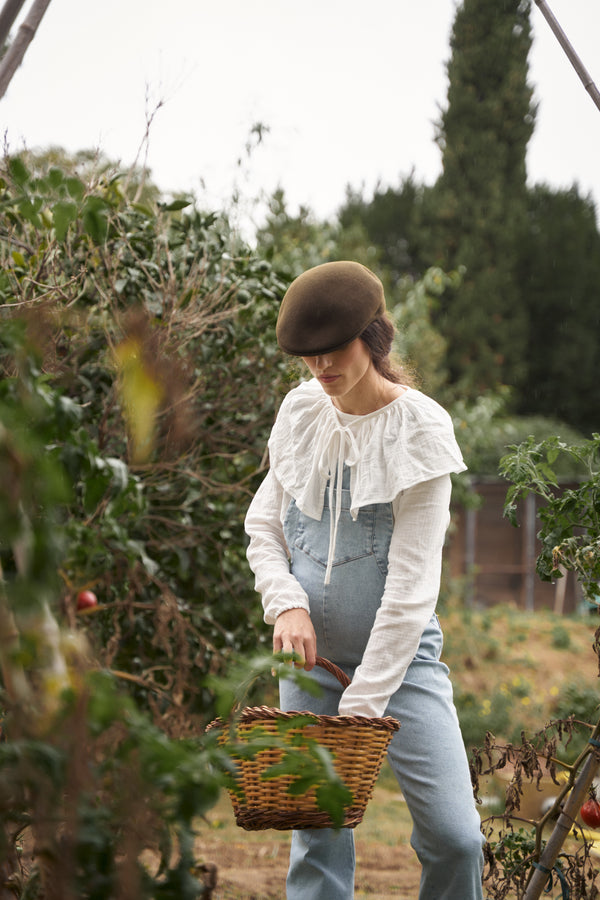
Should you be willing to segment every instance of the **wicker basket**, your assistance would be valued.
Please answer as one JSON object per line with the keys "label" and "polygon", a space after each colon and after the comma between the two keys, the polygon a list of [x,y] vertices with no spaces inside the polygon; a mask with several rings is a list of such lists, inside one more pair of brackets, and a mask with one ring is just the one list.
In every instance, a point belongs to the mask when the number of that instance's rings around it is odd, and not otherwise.
{"label": "wicker basket", "polygon": [[[329,814],[318,807],[314,787],[301,795],[292,795],[288,789],[293,779],[289,774],[266,779],[262,776],[266,769],[280,762],[285,751],[280,748],[282,740],[289,744],[294,739],[294,749],[298,749],[296,741],[299,734],[327,748],[333,756],[336,772],[352,794],[352,804],[345,809],[343,827],[353,828],[361,822],[368,802],[371,797],[388,745],[400,724],[392,717],[372,718],[361,716],[331,716],[292,711],[284,712],[274,707],[246,707],[240,715],[233,735],[223,732],[223,742],[231,738],[241,741],[252,739],[251,732],[259,726],[261,737],[273,735],[275,746],[260,751],[251,759],[237,759],[239,792],[229,792],[237,824],[247,830],[311,828],[331,827],[333,823]],[[340,668],[327,660],[317,656],[317,664],[335,675],[345,689],[351,681]],[[299,715],[311,715],[311,724],[302,723],[298,728],[281,729],[281,722],[292,720]],[[219,721],[209,724],[208,729],[223,726]]]}

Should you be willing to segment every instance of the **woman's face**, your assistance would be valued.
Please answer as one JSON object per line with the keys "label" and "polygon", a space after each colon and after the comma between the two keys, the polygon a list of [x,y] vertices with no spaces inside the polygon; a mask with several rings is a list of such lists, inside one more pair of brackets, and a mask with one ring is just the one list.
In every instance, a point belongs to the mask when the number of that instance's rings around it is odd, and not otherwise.
{"label": "woman's face", "polygon": [[338,408],[346,412],[360,412],[359,408],[364,407],[365,401],[369,402],[373,390],[380,380],[372,363],[370,352],[361,339],[357,339],[341,349],[317,356],[301,357],[313,376],[319,380],[325,392],[331,397]]}

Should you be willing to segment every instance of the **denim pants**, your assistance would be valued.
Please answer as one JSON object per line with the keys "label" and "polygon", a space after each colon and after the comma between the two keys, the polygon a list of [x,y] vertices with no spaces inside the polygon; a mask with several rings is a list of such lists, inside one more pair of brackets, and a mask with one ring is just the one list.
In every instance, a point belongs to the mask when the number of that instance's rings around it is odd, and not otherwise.
{"label": "denim pants", "polygon": [[[398,719],[401,724],[389,747],[388,758],[413,818],[411,843],[422,865],[420,900],[482,900],[483,839],[471,785],[466,754],[453,701],[447,666],[440,661],[442,634],[437,616],[433,616],[423,635],[416,654],[399,689],[391,698],[385,713]],[[327,502],[320,522],[303,515],[292,500],[283,528],[291,557],[291,570],[307,592],[317,639],[317,652],[340,666],[351,678],[362,657],[384,588],[393,518],[390,504],[376,504],[360,509],[356,523],[349,514],[349,491],[344,488],[336,545],[336,555],[329,585],[323,585],[329,538],[329,511]],[[287,900],[352,900],[354,893],[354,835],[352,829],[315,829],[293,831],[287,885]],[[342,687],[334,676],[317,666],[310,674],[322,687],[321,695],[315,698],[287,679],[280,683],[280,705],[284,710],[308,710],[318,714],[337,714]]]}

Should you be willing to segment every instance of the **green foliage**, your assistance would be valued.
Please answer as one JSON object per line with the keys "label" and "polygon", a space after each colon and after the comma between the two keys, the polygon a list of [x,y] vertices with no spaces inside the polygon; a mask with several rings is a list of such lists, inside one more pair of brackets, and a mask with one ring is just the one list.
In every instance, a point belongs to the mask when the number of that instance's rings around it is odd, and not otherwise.
{"label": "green foliage", "polygon": [[401,180],[397,188],[377,186],[370,198],[365,197],[363,190],[348,189],[345,201],[339,212],[339,220],[344,233],[359,229],[363,231],[369,243],[377,249],[380,263],[390,274],[390,279],[393,284],[409,274],[416,279],[431,265],[432,259],[423,246],[423,231],[425,227],[421,221],[427,189],[417,184],[412,174]]}
{"label": "green foliage", "polygon": [[[11,876],[15,897],[48,896],[49,883],[56,895],[99,899],[117,896],[197,898],[203,882],[194,873],[193,838],[196,818],[214,804],[223,778],[215,768],[227,752],[199,739],[171,740],[127,697],[108,673],[90,670],[81,636],[63,627],[60,643],[45,642],[43,632],[51,620],[43,609],[56,608],[60,585],[58,568],[69,549],[70,525],[68,514],[74,502],[61,458],[73,430],[77,435],[81,416],[74,402],[51,390],[26,348],[20,323],[10,322],[2,334],[3,362],[16,365],[13,376],[3,379],[0,406],[0,515],[2,523],[0,598],[3,730],[4,741],[0,745],[0,852],[4,863],[3,877]],[[141,850],[151,851],[157,863],[153,872],[144,870],[138,861]],[[14,847],[24,837],[35,850],[19,859]],[[59,685],[70,685],[62,697],[55,697],[57,675],[64,675]],[[121,488],[126,488],[122,468],[112,461]],[[110,475],[104,494],[118,497]],[[21,625],[18,633],[9,629],[13,617]]]}
{"label": "green foliage", "polygon": [[[278,301],[285,287],[269,264],[237,241],[219,215],[204,213],[183,199],[150,207],[127,201],[121,176],[104,169],[96,179],[84,182],[72,171],[30,160],[10,159],[0,182],[0,205],[5,225],[0,234],[0,315],[2,319],[2,420],[14,442],[19,436],[12,423],[25,386],[44,408],[47,426],[27,451],[47,461],[58,460],[64,473],[60,487],[70,489],[60,508],[61,529],[48,528],[62,543],[60,605],[68,620],[75,616],[75,596],[82,587],[92,587],[101,602],[85,622],[100,663],[125,674],[132,692],[173,732],[196,728],[212,716],[212,700],[201,676],[222,668],[227,655],[260,647],[266,635],[245,557],[244,511],[260,478],[266,441],[287,376],[286,363],[277,353],[274,332]],[[2,564],[9,574],[12,565],[7,551]],[[23,443],[33,440],[25,427]]]}
{"label": "green foliage", "polygon": [[444,292],[459,283],[461,274],[457,272],[448,274],[437,268],[430,268],[419,281],[405,275],[397,284],[389,299],[390,314],[397,329],[397,336],[394,349],[401,360],[418,373],[418,378],[425,391],[443,402],[447,387],[447,372],[445,364],[447,349],[446,341],[433,325],[432,320],[436,309]]}
{"label": "green foliage", "polygon": [[486,881],[493,879],[493,888],[495,892],[492,896],[499,898],[509,896],[508,891],[517,891],[516,896],[523,896],[523,891],[527,883],[530,861],[536,848],[536,836],[534,830],[521,827],[517,829],[509,826],[498,837],[491,839],[486,847],[486,862],[489,867],[489,874],[486,874]]}
{"label": "green foliage", "polygon": [[[600,577],[600,435],[594,434],[592,438],[575,445],[569,445],[554,436],[538,443],[532,436],[520,445],[511,447],[511,452],[501,459],[501,473],[512,483],[507,493],[504,512],[511,523],[516,525],[517,503],[531,492],[543,502],[537,512],[541,525],[538,537],[543,545],[536,561],[536,569],[542,580],[550,581],[562,576],[561,569],[574,572],[588,600],[597,603]],[[561,489],[555,471],[557,461],[563,456],[575,461],[585,473],[575,488]]]}
{"label": "green foliage", "polygon": [[[192,874],[196,863],[193,852],[194,818],[203,814],[215,803],[222,782],[213,765],[225,752],[200,740],[174,741],[167,739],[117,688],[112,678],[102,673],[88,673],[82,694],[73,695],[57,724],[62,730],[49,741],[12,738],[0,746],[2,777],[2,804],[0,808],[4,838],[11,827],[30,823],[38,840],[44,835],[56,887],[62,889],[62,895],[109,900],[129,883],[132,896],[196,898],[203,884]],[[155,853],[154,873],[144,870],[136,856],[145,848]],[[167,886],[177,881],[180,893],[166,893]],[[35,870],[21,872],[27,882],[36,877]],[[179,851],[176,862],[171,855],[174,848]],[[136,823],[129,836],[124,829]]]}
{"label": "green foliage", "polygon": [[600,700],[597,692],[593,687],[583,686],[575,680],[565,685],[563,692],[558,698],[554,712],[557,718],[567,718],[572,715],[577,719],[586,722],[593,720],[597,716]]}
{"label": "green foliage", "polygon": [[[471,473],[480,476],[496,477],[501,459],[506,455],[509,448],[533,435],[538,442],[557,436],[565,442],[574,445],[584,440],[584,436],[561,421],[540,416],[517,416],[507,414],[512,394],[507,388],[500,388],[496,391],[486,392],[472,402],[460,397],[452,403],[451,410],[460,446]],[[581,464],[575,459],[565,456],[555,460],[555,476],[564,479],[577,479],[582,473]]]}
{"label": "green foliage", "polygon": [[[498,842],[493,839],[486,849],[490,872],[485,876],[495,897],[504,898],[511,886],[520,891],[533,871],[530,863],[544,865],[549,875],[546,891],[552,890],[554,877],[558,878],[565,896],[572,887],[577,897],[588,896],[586,886],[593,868],[586,839],[579,852],[562,851],[567,834],[558,823],[545,853],[543,835],[551,811],[534,821],[535,840],[526,839],[524,853],[520,839],[515,849],[511,821],[523,790],[523,773],[530,781],[542,779],[541,759],[545,759],[545,768],[558,786],[555,767],[563,764],[569,777],[555,802],[556,810],[572,788],[572,798],[581,796],[594,772],[590,757],[598,729],[598,692],[574,683],[564,689],[553,710],[557,716],[530,740],[523,731],[520,749],[510,743],[503,746],[496,743],[493,734],[486,735],[485,754],[489,764],[486,773],[490,774],[505,767],[509,760],[514,764],[514,774],[507,792],[507,806]],[[597,601],[600,572],[600,435],[594,434],[590,440],[567,444],[555,435],[540,442],[530,437],[501,459],[501,471],[512,483],[507,493],[504,512],[513,524],[517,524],[518,501],[531,494],[542,503],[536,511],[541,525],[538,535],[542,548],[536,560],[538,574],[546,581],[561,576],[565,570],[573,570],[589,602]],[[561,456],[583,471],[575,488],[561,486],[556,472]],[[566,649],[570,641],[563,626],[553,629],[553,646]],[[479,750],[475,752],[474,773],[481,773]],[[600,634],[597,630],[593,648],[598,655]],[[495,835],[496,827],[492,819],[487,836]]]}
{"label": "green foliage", "polygon": [[[26,612],[53,598],[58,586],[58,564],[65,549],[58,510],[72,499],[72,490],[58,461],[60,453],[58,446],[63,434],[63,429],[72,412],[70,403],[52,392],[37,367],[36,358],[25,354],[19,358],[20,376],[13,379],[5,378],[0,381],[0,573],[9,576],[7,591],[21,611]],[[12,357],[13,343],[25,350],[22,323],[8,322],[0,334],[0,366]],[[27,579],[16,577],[15,545],[27,566]]]}
{"label": "green foliage", "polygon": [[[362,223],[356,222],[340,227],[339,223],[318,220],[308,207],[301,206],[296,214],[290,213],[284,191],[278,188],[269,200],[269,210],[264,225],[257,230],[257,250],[288,283],[308,268],[333,260],[350,259],[360,262],[376,270],[380,269],[379,261],[380,251],[372,245]],[[385,281],[385,270],[379,273]]]}
{"label": "green foliage", "polygon": [[260,252],[278,271],[283,272],[290,281],[312,266],[340,258],[337,254],[340,234],[335,225],[318,222],[308,208],[301,206],[296,215],[291,215],[288,209],[285,194],[282,189],[277,189],[269,200],[267,217],[264,224],[257,232],[257,244]]}
{"label": "green foliage", "polygon": [[594,203],[580,196],[576,188],[554,192],[545,186],[539,186],[528,192],[528,225],[520,247],[519,278],[530,321],[526,352],[528,373],[518,400],[518,412],[559,417],[589,434],[597,428],[597,374],[600,363],[600,348],[598,340],[598,293],[600,289],[600,235],[597,227]]}
{"label": "green foliage", "polygon": [[450,41],[451,58],[448,64],[448,104],[440,119],[438,140],[443,152],[444,178],[465,189],[464,204],[480,204],[485,197],[502,204],[501,192],[519,190],[525,185],[525,157],[526,147],[533,130],[535,110],[532,104],[533,89],[527,82],[527,58],[531,43],[530,4],[527,0],[506,0],[501,4],[488,0],[465,0],[457,10]]}

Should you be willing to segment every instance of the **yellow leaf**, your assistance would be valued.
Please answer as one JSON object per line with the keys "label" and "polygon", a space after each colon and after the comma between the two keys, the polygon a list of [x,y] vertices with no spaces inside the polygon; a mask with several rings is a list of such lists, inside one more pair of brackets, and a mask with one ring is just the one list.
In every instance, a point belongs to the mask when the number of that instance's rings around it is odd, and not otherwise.
{"label": "yellow leaf", "polygon": [[148,459],[154,446],[157,413],[164,395],[164,391],[144,357],[142,343],[136,338],[127,338],[115,349],[115,357],[119,375],[119,392],[132,446],[132,457],[135,462],[143,462]]}

